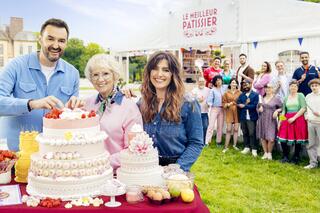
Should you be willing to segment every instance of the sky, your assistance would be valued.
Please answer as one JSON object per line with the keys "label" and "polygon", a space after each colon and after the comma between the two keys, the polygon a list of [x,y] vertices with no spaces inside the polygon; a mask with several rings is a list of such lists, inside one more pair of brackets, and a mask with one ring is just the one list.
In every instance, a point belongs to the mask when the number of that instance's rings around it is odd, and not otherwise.
{"label": "sky", "polygon": [[157,19],[170,11],[184,6],[193,0],[0,0],[0,25],[9,24],[10,17],[22,17],[24,20],[24,30],[29,31],[39,32],[42,24],[49,18],[59,18],[65,20],[69,26],[70,30],[70,38],[75,37],[83,40],[85,43],[94,42],[99,44],[105,48],[117,49],[123,42],[131,36],[144,32],[144,30],[148,30],[151,25],[155,26],[157,23]]}

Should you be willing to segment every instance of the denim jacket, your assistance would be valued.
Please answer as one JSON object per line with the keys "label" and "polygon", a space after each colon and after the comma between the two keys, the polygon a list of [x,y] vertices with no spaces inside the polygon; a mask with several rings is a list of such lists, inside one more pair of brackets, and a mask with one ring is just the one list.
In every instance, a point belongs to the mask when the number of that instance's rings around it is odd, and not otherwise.
{"label": "denim jacket", "polygon": [[164,104],[159,112],[155,117],[153,121],[149,123],[144,123],[144,129],[152,138],[154,142],[155,147],[158,147],[159,155],[165,157],[176,157],[178,158],[177,162],[183,170],[188,171],[190,170],[190,168],[197,159],[201,152],[203,147],[203,133],[201,115],[200,104],[196,101],[191,101],[185,100],[182,106],[181,111],[181,120],[179,123],[169,122],[161,118],[160,114],[165,109]]}
{"label": "denim jacket", "polygon": [[224,93],[222,86],[221,88],[213,87],[210,91],[209,96],[207,98],[207,104],[211,107],[221,107],[222,105],[222,97]]}

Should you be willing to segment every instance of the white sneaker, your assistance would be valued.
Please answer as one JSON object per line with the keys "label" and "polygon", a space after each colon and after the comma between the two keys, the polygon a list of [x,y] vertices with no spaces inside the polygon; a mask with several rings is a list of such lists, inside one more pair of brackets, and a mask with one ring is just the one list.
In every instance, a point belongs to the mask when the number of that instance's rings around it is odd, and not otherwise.
{"label": "white sneaker", "polygon": [[244,148],[241,152],[242,154],[246,154],[250,153],[250,149],[248,148]]}
{"label": "white sneaker", "polygon": [[225,153],[228,151],[228,148],[224,148],[222,152]]}
{"label": "white sneaker", "polygon": [[264,159],[268,159],[268,153],[265,152],[261,159],[266,160]]}
{"label": "white sneaker", "polygon": [[239,148],[235,145],[233,145],[233,148],[238,151],[239,151]]}
{"label": "white sneaker", "polygon": [[254,150],[253,148],[252,153],[253,157],[257,157],[257,150]]}
{"label": "white sneaker", "polygon": [[268,160],[272,160],[272,153],[267,153],[267,158]]}
{"label": "white sneaker", "polygon": [[318,166],[310,164],[306,166],[305,165],[304,169],[313,169],[317,167]]}

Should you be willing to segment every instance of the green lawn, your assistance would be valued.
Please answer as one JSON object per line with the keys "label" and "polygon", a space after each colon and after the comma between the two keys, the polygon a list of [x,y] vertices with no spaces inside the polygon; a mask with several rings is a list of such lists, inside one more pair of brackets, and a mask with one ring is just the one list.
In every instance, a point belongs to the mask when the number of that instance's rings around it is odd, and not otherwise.
{"label": "green lawn", "polygon": [[303,213],[320,212],[320,168],[311,171],[307,171],[302,167],[308,163],[306,159],[301,165],[297,166],[290,164],[281,164],[278,160],[269,161],[261,160],[261,156],[256,159],[249,155],[244,155],[237,151],[230,149],[227,153],[223,154],[221,148],[216,148],[213,142],[209,147],[205,147],[200,157],[196,163],[192,168],[192,172],[196,174],[196,184],[201,194],[203,200],[208,206],[211,212],[283,212],[299,212]]}

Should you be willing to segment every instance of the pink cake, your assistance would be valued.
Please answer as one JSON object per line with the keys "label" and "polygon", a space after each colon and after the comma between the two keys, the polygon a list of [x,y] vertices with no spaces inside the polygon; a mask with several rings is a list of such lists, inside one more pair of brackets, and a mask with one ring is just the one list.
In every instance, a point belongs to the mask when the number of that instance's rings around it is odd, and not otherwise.
{"label": "pink cake", "polygon": [[27,192],[34,196],[58,198],[66,200],[88,196],[100,195],[101,191],[101,186],[105,184],[107,180],[112,179],[113,171],[109,162],[109,153],[105,150],[104,141],[107,137],[106,133],[100,130],[99,117],[92,112],[88,112],[78,109],[73,110],[67,109],[60,111],[55,111],[48,114],[43,118],[43,133],[38,135],[36,139],[39,144],[39,152],[31,156],[31,166],[29,171]]}

